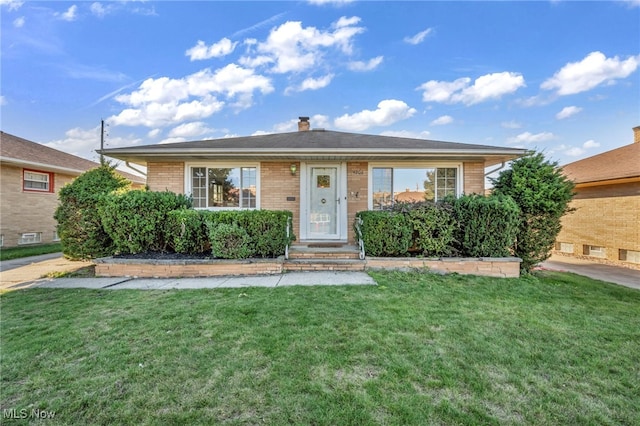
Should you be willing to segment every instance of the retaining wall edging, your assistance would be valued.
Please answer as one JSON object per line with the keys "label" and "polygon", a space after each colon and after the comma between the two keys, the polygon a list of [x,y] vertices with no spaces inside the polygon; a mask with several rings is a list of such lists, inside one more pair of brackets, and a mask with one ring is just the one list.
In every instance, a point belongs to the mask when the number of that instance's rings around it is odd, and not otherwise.
{"label": "retaining wall edging", "polygon": [[[96,276],[103,277],[171,278],[185,277],[199,277],[253,275],[268,275],[284,273],[284,256],[276,259],[257,259],[235,260],[211,259],[186,259],[178,260],[156,259],[126,259],[110,257],[95,259],[96,269]],[[507,278],[516,278],[520,276],[520,267],[521,259],[513,257],[501,258],[399,258],[367,257],[364,261],[366,270],[396,270],[423,269],[443,273],[452,273]]]}

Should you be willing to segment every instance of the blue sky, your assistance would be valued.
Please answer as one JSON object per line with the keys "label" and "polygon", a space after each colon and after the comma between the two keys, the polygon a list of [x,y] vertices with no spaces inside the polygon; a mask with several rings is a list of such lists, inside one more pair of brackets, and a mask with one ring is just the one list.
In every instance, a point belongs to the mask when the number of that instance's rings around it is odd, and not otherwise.
{"label": "blue sky", "polygon": [[640,126],[640,1],[575,2],[571,1],[500,2],[263,1],[205,2],[133,1],[103,2],[28,2],[1,0],[1,130],[96,161],[100,138],[100,119],[108,123],[107,147],[116,147],[295,131],[298,116],[310,116],[314,128],[543,150],[550,159],[564,164],[634,142],[631,127]]}

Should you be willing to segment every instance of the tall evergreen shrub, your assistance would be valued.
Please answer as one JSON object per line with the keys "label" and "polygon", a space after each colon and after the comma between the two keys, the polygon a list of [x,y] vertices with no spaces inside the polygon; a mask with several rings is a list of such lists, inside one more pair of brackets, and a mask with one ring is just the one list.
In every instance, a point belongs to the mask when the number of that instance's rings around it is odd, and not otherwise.
{"label": "tall evergreen shrub", "polygon": [[102,225],[98,207],[101,203],[103,197],[113,191],[128,189],[132,183],[115,171],[115,167],[108,164],[104,164],[97,168],[87,171],[62,188],[59,193],[59,205],[55,212],[54,217],[57,222],[57,231],[61,242],[63,253],[66,257],[73,259],[88,259],[106,256],[113,254],[113,241]]}
{"label": "tall evergreen shrub", "polygon": [[569,204],[573,196],[574,184],[564,175],[556,162],[547,161],[541,153],[533,153],[515,160],[511,165],[511,169],[501,172],[497,179],[492,179],[494,187],[493,193],[499,195],[510,196],[520,208],[521,214],[521,219],[514,248],[514,254],[522,259],[521,268],[525,272],[530,272],[535,265],[547,259],[554,244],[556,238],[561,229],[561,219],[564,214],[571,212]]}

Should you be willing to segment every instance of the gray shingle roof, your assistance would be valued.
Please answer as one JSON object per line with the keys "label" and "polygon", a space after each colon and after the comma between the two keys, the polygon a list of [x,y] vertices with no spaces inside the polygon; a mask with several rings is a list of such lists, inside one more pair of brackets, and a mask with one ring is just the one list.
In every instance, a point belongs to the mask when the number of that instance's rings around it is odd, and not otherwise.
{"label": "gray shingle roof", "polygon": [[264,159],[361,159],[365,160],[380,159],[413,159],[425,157],[455,160],[478,158],[484,158],[490,165],[516,158],[526,153],[524,149],[496,147],[492,146],[363,134],[321,130],[294,132],[209,140],[108,149],[101,152],[108,156],[141,164],[150,161],[164,161],[171,160],[182,161],[209,158],[240,158],[257,160]]}

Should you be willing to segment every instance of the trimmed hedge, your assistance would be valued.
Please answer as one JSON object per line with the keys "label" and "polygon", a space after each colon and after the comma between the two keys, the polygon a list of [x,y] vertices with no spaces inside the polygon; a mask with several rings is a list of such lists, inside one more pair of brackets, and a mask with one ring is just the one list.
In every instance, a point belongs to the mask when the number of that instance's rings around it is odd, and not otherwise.
{"label": "trimmed hedge", "polygon": [[389,257],[398,257],[407,255],[412,244],[413,229],[407,215],[399,212],[389,211],[361,211],[356,214],[362,221],[361,229],[366,253],[372,256]]}
{"label": "trimmed hedge", "polygon": [[235,224],[231,224],[211,222],[207,222],[208,233],[213,255],[218,258],[229,259],[243,259],[251,257],[254,253],[251,247],[251,239],[248,233],[242,228]]}
{"label": "trimmed hedge", "polygon": [[461,197],[453,202],[453,218],[459,224],[456,235],[460,254],[465,257],[504,257],[512,255],[512,249],[515,243],[520,219],[520,209],[512,198],[499,195],[484,196],[478,195],[470,195]]}
{"label": "trimmed hedge", "polygon": [[424,203],[413,209],[409,210],[408,217],[413,229],[414,251],[421,255],[430,257],[439,256],[451,256],[454,252],[455,234],[458,227],[454,217],[451,213],[451,205],[443,203]]}
{"label": "trimmed hedge", "polygon": [[203,215],[205,223],[222,223],[230,225],[235,225],[245,230],[249,237],[251,246],[253,251],[253,256],[267,258],[273,258],[284,254],[286,245],[295,240],[292,230],[288,240],[286,234],[287,219],[292,217],[292,213],[288,211],[264,210],[229,210],[227,211],[199,211]]}
{"label": "trimmed hedge", "polygon": [[100,212],[104,228],[114,242],[116,251],[121,254],[133,254],[151,251],[155,252],[166,251],[169,245],[166,239],[165,225],[170,211],[192,207],[190,200],[185,196],[166,191],[161,192],[134,190],[123,193],[113,193],[105,197],[104,203],[100,206]]}
{"label": "trimmed hedge", "polygon": [[409,254],[430,257],[459,256],[468,257],[503,257],[511,255],[519,222],[519,208],[510,197],[470,195],[435,203],[430,202],[399,205],[390,210],[357,212],[357,216],[362,220],[361,230],[366,254],[371,256],[394,257],[405,256]]}
{"label": "trimmed hedge", "polygon": [[173,210],[167,214],[167,218],[164,229],[165,233],[165,238],[168,245],[168,249],[183,254],[199,254],[207,252],[210,248],[208,232],[204,219],[204,215],[199,211],[188,209]]}

